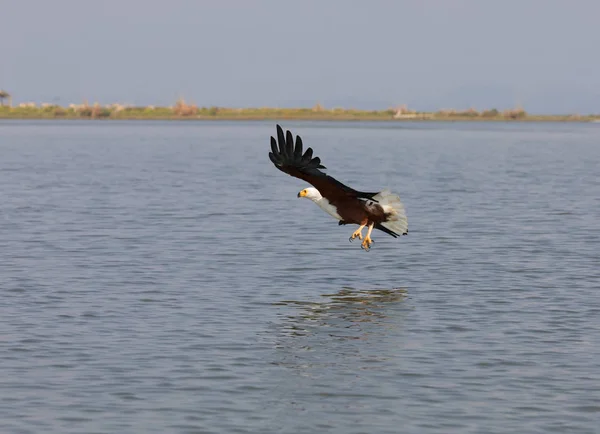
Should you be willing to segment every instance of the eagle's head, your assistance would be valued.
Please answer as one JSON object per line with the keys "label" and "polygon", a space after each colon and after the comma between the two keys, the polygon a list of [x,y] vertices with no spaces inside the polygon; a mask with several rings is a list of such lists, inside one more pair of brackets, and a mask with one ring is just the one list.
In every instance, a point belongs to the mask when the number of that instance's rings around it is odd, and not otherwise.
{"label": "eagle's head", "polygon": [[319,191],[316,188],[310,187],[299,192],[297,196],[298,198],[302,198],[304,197],[314,201],[321,200],[322,196]]}

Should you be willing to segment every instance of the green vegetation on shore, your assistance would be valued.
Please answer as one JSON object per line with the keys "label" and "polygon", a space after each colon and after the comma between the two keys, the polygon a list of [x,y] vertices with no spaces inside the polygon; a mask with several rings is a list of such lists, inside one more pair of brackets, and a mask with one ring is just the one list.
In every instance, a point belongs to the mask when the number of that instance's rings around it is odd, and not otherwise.
{"label": "green vegetation on shore", "polygon": [[18,107],[0,106],[0,118],[9,119],[119,119],[178,120],[182,119],[209,120],[213,119],[228,120],[276,120],[280,119],[295,120],[346,120],[385,121],[424,121],[428,120],[439,121],[575,121],[579,122],[600,121],[600,115],[531,115],[521,108],[500,111],[495,109],[479,111],[474,109],[464,110],[441,110],[433,112],[421,112],[410,110],[405,106],[383,110],[364,110],[337,108],[327,109],[318,104],[311,108],[245,108],[199,107],[180,100],[171,107],[157,107],[153,106],[139,107],[116,104],[102,106],[98,104],[88,105],[87,103],[65,107],[51,104],[43,104],[39,106],[33,103],[20,104]]}

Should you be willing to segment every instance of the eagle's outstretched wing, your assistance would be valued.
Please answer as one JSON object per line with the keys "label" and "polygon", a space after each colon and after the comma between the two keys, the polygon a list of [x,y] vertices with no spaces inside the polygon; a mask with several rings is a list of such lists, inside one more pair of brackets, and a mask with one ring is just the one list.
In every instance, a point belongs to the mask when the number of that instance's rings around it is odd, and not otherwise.
{"label": "eagle's outstretched wing", "polygon": [[313,150],[309,147],[303,154],[303,144],[300,136],[296,136],[296,140],[295,144],[291,133],[289,130],[284,133],[281,127],[277,124],[277,140],[271,136],[271,148],[272,152],[269,153],[269,158],[278,169],[292,176],[303,180],[311,184],[320,192],[323,197],[327,198],[330,202],[338,200],[344,197],[352,197],[362,199],[371,199],[378,193],[369,193],[357,191],[343,184],[319,169],[327,169],[322,165],[319,157],[313,157]]}

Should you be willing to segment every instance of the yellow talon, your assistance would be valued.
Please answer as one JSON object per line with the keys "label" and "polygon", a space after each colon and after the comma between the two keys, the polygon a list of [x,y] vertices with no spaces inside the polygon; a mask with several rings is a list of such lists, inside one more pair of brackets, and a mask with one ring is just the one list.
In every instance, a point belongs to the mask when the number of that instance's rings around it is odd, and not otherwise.
{"label": "yellow talon", "polygon": [[364,250],[369,251],[373,242],[373,241],[368,235],[363,241],[361,245],[361,246]]}
{"label": "yellow talon", "polygon": [[350,243],[351,242],[356,238],[363,239],[362,235],[362,231],[365,226],[366,225],[360,225],[360,227],[353,233],[349,239]]}
{"label": "yellow talon", "polygon": [[353,233],[351,237],[352,240],[356,238],[359,238],[361,241],[363,238],[361,232],[357,231]]}
{"label": "yellow talon", "polygon": [[373,241],[370,236],[374,226],[374,223],[370,223],[367,234],[361,244],[361,248],[365,250],[365,251],[369,251],[373,242]]}

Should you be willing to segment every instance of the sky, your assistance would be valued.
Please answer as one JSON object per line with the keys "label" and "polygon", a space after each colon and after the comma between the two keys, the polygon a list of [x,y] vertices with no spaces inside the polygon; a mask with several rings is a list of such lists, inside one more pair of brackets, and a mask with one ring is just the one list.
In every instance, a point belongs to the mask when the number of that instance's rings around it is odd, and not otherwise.
{"label": "sky", "polygon": [[310,107],[318,103],[326,107],[383,109],[404,104],[419,110],[450,108],[510,108],[521,105],[531,113],[600,113],[600,1],[594,0],[389,0],[205,0],[51,0],[0,0],[0,88],[12,93],[14,102],[51,102],[65,105],[84,102],[117,103],[143,105],[171,105],[180,97],[201,106],[252,107]]}

